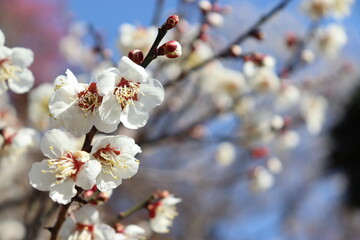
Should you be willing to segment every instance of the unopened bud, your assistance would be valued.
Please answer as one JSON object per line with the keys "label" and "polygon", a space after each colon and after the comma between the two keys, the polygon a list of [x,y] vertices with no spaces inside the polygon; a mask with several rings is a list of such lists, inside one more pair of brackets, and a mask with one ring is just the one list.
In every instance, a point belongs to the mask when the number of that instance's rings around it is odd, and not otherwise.
{"label": "unopened bud", "polygon": [[139,65],[141,64],[144,59],[144,56],[141,50],[133,50],[128,53],[128,57],[135,63]]}
{"label": "unopened bud", "polygon": [[315,58],[315,55],[313,51],[312,53],[312,51],[308,49],[304,49],[301,54],[301,59],[304,63],[308,64],[313,62]]}
{"label": "unopened bud", "polygon": [[289,33],[287,33],[285,37],[285,43],[288,48],[292,48],[298,44],[299,40],[296,34],[291,32]]}
{"label": "unopened bud", "polygon": [[166,43],[159,47],[157,55],[160,56],[165,55],[169,58],[176,58],[181,56],[182,54],[182,48],[179,42],[178,42],[174,40],[172,41],[166,42]]}
{"label": "unopened bud", "polygon": [[254,30],[250,33],[250,37],[251,36],[257,40],[259,41],[264,40],[265,36],[265,35],[260,29],[256,29]]}
{"label": "unopened bud", "polygon": [[212,12],[207,14],[206,19],[209,24],[214,27],[219,27],[223,25],[224,20],[222,15],[216,12]]}
{"label": "unopened bud", "polygon": [[231,55],[235,57],[239,57],[242,53],[242,48],[238,45],[233,45],[232,47],[231,45],[230,51]]}
{"label": "unopened bud", "polygon": [[166,22],[163,27],[167,30],[169,30],[175,27],[179,22],[179,17],[176,15],[173,15],[169,16]]}
{"label": "unopened bud", "polygon": [[258,159],[261,158],[265,157],[269,155],[269,149],[266,147],[256,147],[252,149],[251,150],[251,157],[254,158]]}

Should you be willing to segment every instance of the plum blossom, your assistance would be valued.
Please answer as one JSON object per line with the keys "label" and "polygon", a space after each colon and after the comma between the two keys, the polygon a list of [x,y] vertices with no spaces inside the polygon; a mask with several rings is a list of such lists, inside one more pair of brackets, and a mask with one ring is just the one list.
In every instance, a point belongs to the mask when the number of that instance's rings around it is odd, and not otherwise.
{"label": "plum blossom", "polygon": [[132,129],[136,129],[145,125],[149,117],[149,111],[154,107],[162,103],[164,96],[164,90],[161,84],[158,80],[149,77],[145,70],[145,69],[131,61],[128,57],[122,57],[120,62],[119,69],[111,68],[105,71],[99,76],[98,83],[98,89],[99,93],[102,98],[102,103],[99,109],[101,120],[108,125],[116,125],[121,121],[125,127]]}
{"label": "plum blossom", "polygon": [[32,167],[29,174],[30,184],[35,188],[41,191],[50,191],[49,195],[52,200],[61,204],[65,204],[69,203],[76,193],[75,185],[87,190],[92,188],[95,182],[97,176],[101,170],[101,166],[99,162],[95,160],[90,160],[90,157],[88,153],[83,151],[72,151],[69,138],[62,130],[54,129],[46,132],[40,143],[40,147],[43,154],[49,158],[39,162],[33,163]]}
{"label": "plum blossom", "polygon": [[19,94],[23,93],[28,92],[34,83],[34,77],[32,73],[28,68],[32,63],[34,59],[34,53],[29,49],[20,47],[10,48],[4,46],[5,37],[2,31],[0,29],[0,94],[2,94],[9,88],[14,92]]}
{"label": "plum blossom", "polygon": [[172,224],[173,220],[178,214],[176,210],[176,206],[175,205],[181,202],[181,198],[175,198],[172,194],[168,194],[162,198],[151,203],[148,206],[150,221],[150,225],[153,231],[159,233],[165,233],[169,232],[169,228]]}
{"label": "plum blossom", "polygon": [[223,142],[219,144],[216,151],[215,158],[216,162],[219,166],[226,167],[230,166],[235,160],[236,156],[236,149],[234,145],[230,142]]}
{"label": "plum blossom", "polygon": [[129,225],[125,227],[123,225],[119,224],[117,224],[116,227],[117,234],[117,239],[120,240],[141,240],[145,239],[145,235],[146,233],[144,229],[136,225]]}
{"label": "plum blossom", "polygon": [[101,192],[108,191],[115,188],[121,184],[123,179],[131,178],[133,176],[137,173],[139,166],[139,162],[134,156],[142,151],[139,146],[135,144],[134,140],[130,137],[118,135],[119,136],[110,136],[104,137],[96,141],[93,146],[91,153],[91,158],[97,160],[101,165],[102,170],[96,179],[96,183],[97,187]]}
{"label": "plum blossom", "polygon": [[33,129],[29,128],[25,128],[18,130],[13,129],[15,128],[9,127],[5,127],[0,130],[0,159],[16,160],[22,156],[34,143],[37,137],[36,133]]}
{"label": "plum blossom", "polygon": [[262,166],[257,166],[253,171],[250,177],[250,189],[255,192],[262,192],[269,189],[270,188],[274,185],[274,181],[275,181],[274,177],[269,170]]}
{"label": "plum blossom", "polygon": [[323,29],[319,29],[317,33],[316,34],[317,46],[321,53],[328,57],[335,57],[342,48],[347,42],[347,36],[343,26],[342,26],[338,24],[332,24]]}
{"label": "plum blossom", "polygon": [[302,5],[302,9],[312,18],[314,19],[318,19],[323,17],[327,15],[331,12],[331,7],[333,0],[306,0],[308,1],[304,1]]}
{"label": "plum blossom", "polygon": [[301,112],[302,115],[305,120],[307,129],[311,135],[317,135],[321,130],[323,124],[325,120],[325,116],[328,104],[326,99],[322,96],[313,95],[309,94],[305,94],[301,102],[300,108]]}
{"label": "plum blossom", "polygon": [[117,235],[114,229],[108,225],[103,223],[99,222],[99,214],[98,210],[89,204],[88,204],[73,213],[72,216],[68,217],[61,228],[59,234],[60,237],[65,240],[122,240]]}
{"label": "plum blossom", "polygon": [[93,125],[100,131],[108,133],[116,130],[117,125],[113,123],[106,123],[102,121],[99,115],[99,107],[102,103],[103,97],[99,95],[98,83],[94,82],[89,84],[79,83],[74,74],[69,70],[66,71],[67,76],[60,76],[55,79],[55,91],[50,98],[49,105],[50,112],[53,117],[63,122],[65,129],[76,136],[80,136],[89,132]]}

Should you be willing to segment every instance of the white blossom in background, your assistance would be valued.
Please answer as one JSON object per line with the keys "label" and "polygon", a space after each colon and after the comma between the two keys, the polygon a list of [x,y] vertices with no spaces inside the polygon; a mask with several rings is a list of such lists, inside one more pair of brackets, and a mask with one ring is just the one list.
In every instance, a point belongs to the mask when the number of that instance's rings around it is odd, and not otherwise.
{"label": "white blossom in background", "polygon": [[126,179],[130,178],[136,174],[138,170],[139,166],[139,162],[134,156],[142,151],[139,146],[135,144],[135,142],[132,138],[125,136],[118,135],[116,136],[110,136],[104,137],[100,139],[95,142],[92,148],[91,155],[91,159],[97,160],[101,165],[102,170],[96,179],[96,183],[97,187],[101,192],[108,191],[117,187],[122,183],[122,179]]}
{"label": "white blossom in background", "polygon": [[302,4],[302,9],[313,19],[318,19],[323,17],[329,14],[331,11],[332,4],[333,0],[304,0]]}
{"label": "white blossom in background", "polygon": [[4,46],[5,41],[5,37],[2,31],[0,29],[0,95],[7,91],[9,87],[13,92],[21,94],[22,93],[28,92],[34,83],[34,77],[32,73],[28,68],[32,63],[34,59],[34,53],[29,49],[20,47],[10,48]]}
{"label": "white blossom in background", "polygon": [[275,157],[272,157],[268,159],[266,163],[267,168],[273,173],[276,174],[280,174],[278,173],[282,172],[283,168],[283,164],[282,163],[279,159]]}
{"label": "white blossom in background", "polygon": [[236,71],[225,67],[219,62],[214,62],[203,68],[198,75],[198,81],[203,91],[204,91],[212,95],[212,97],[216,105],[221,108],[225,108],[234,105],[234,100],[242,94],[248,91],[248,87],[246,83],[243,75],[240,71]]}
{"label": "white blossom in background", "polygon": [[300,90],[295,86],[290,84],[282,84],[282,85],[279,90],[274,103],[276,109],[280,111],[286,110],[291,108],[298,104],[300,100],[301,94]]}
{"label": "white blossom in background", "polygon": [[331,12],[332,16],[335,18],[340,19],[346,16],[350,15],[351,11],[352,5],[354,2],[354,0],[332,0],[330,4]]}
{"label": "white blossom in background", "polygon": [[216,12],[211,12],[207,14],[206,15],[206,19],[209,24],[214,27],[219,27],[223,26],[224,22],[224,18],[223,17],[220,13]]}
{"label": "white blossom in background", "polygon": [[99,131],[109,133],[115,131],[117,127],[117,123],[106,123],[102,121],[99,115],[99,108],[102,102],[103,98],[99,93],[98,85],[95,81],[89,84],[79,83],[74,74],[69,70],[66,71],[67,76],[58,76],[55,80],[55,91],[52,95],[49,102],[49,107],[52,117],[63,122],[65,129],[76,136],[80,136],[89,132],[94,125]]}
{"label": "white blossom in background", "polygon": [[61,204],[66,204],[70,202],[72,197],[76,195],[75,185],[87,190],[92,188],[95,183],[97,175],[101,172],[101,164],[95,160],[90,160],[90,157],[88,153],[83,151],[73,151],[68,137],[62,130],[54,129],[46,132],[40,143],[40,148],[43,154],[49,158],[42,161],[33,163],[32,167],[29,174],[30,184],[35,188],[41,191],[50,191],[49,195],[52,200]]}
{"label": "white blossom in background", "polygon": [[286,150],[292,149],[298,146],[298,145],[300,141],[300,137],[298,133],[294,131],[290,130],[288,130],[286,131],[281,133],[279,136],[277,144],[279,145],[279,148]]}
{"label": "white blossom in background", "polygon": [[274,58],[270,56],[265,56],[261,64],[254,63],[253,61],[246,61],[243,66],[243,71],[248,83],[254,91],[262,93],[274,92],[279,89],[280,85],[280,81],[275,71],[275,64],[276,62]]}
{"label": "white blossom in background", "polygon": [[30,128],[25,128],[18,130],[11,127],[6,127],[0,130],[0,159],[2,160],[6,159],[12,161],[16,160],[22,157],[30,147],[34,146],[37,138],[37,134],[36,131]]}
{"label": "white blossom in background", "polygon": [[43,83],[36,88],[32,89],[29,94],[28,116],[34,127],[42,131],[49,129],[50,121],[54,127],[57,123],[49,117],[50,116],[49,105],[49,101],[50,97],[54,91],[53,85],[49,83]]}
{"label": "white blossom in background", "polygon": [[123,55],[127,55],[131,50],[135,50],[136,49],[140,50],[144,53],[147,53],[150,49],[152,44],[156,37],[158,32],[157,28],[153,26],[148,28],[142,27],[136,27],[130,24],[126,23],[122,24],[119,28],[119,35],[118,46],[121,51]]}
{"label": "white blossom in background", "polygon": [[[185,57],[182,67],[184,70],[188,70],[201,63],[205,60],[213,56],[214,52],[209,44],[203,41],[199,40],[198,40],[194,43],[194,47],[193,50],[192,48],[190,53],[185,51],[185,48],[183,54],[184,55],[190,54],[189,55],[186,59]],[[202,71],[206,68],[204,68],[199,71]],[[187,43],[183,43],[184,46]]]}
{"label": "white blossom in background", "polygon": [[121,238],[118,238],[116,233],[114,229],[110,226],[106,224],[99,222],[100,218],[98,210],[91,205],[87,204],[76,211],[70,216],[66,220],[60,230],[59,235],[62,239],[67,240],[121,240]]}
{"label": "white blossom in background", "polygon": [[253,98],[249,96],[243,96],[245,97],[241,97],[238,101],[237,100],[234,107],[235,113],[239,115],[241,117],[245,117],[249,115],[253,110],[255,106],[255,103],[254,98]]}
{"label": "white blossom in background", "polygon": [[302,115],[305,120],[307,129],[310,133],[314,135],[318,134],[321,130],[325,120],[325,116],[328,104],[326,99],[319,95],[315,95],[307,94],[302,97],[300,106]]}
{"label": "white blossom in background", "polygon": [[343,26],[342,26],[338,24],[331,24],[326,27],[327,28],[320,29],[317,31],[316,36],[316,41],[319,51],[328,57],[334,57],[340,52],[343,47],[347,42],[347,36]]}
{"label": "white blossom in background", "polygon": [[131,61],[128,57],[122,57],[119,65],[119,69],[111,68],[103,72],[98,79],[98,88],[99,94],[103,97],[101,106],[99,108],[99,113],[102,121],[107,124],[117,126],[121,120],[125,127],[132,129],[136,129],[144,126],[149,118],[149,111],[156,106],[162,103],[164,99],[164,90],[161,84],[158,80],[149,77],[145,70],[145,69]]}
{"label": "white blossom in background", "polygon": [[218,145],[215,155],[215,158],[216,162],[219,166],[226,167],[230,166],[235,160],[236,156],[236,150],[234,145],[230,142],[223,142]]}
{"label": "white blossom in background", "polygon": [[165,233],[169,232],[169,229],[172,225],[173,220],[178,214],[176,210],[176,206],[175,205],[181,202],[181,198],[176,198],[171,194],[169,194],[169,195],[159,200],[148,205],[148,209],[150,214],[150,225],[153,231],[159,233]]}
{"label": "white blossom in background", "polygon": [[269,170],[262,166],[259,166],[255,168],[251,175],[250,180],[250,189],[255,192],[262,192],[267,190],[273,186],[274,184],[274,177]]}
{"label": "white blossom in background", "polygon": [[117,235],[116,233],[117,239],[118,240],[142,240],[146,239],[145,234],[146,236],[146,233],[144,229],[139,226],[135,225],[129,225],[125,227],[124,226],[122,230],[117,229]]}
{"label": "white blossom in background", "polygon": [[7,219],[5,220],[1,220],[0,223],[0,239],[5,240],[17,240],[24,239],[26,231],[25,227],[20,221],[13,219]]}

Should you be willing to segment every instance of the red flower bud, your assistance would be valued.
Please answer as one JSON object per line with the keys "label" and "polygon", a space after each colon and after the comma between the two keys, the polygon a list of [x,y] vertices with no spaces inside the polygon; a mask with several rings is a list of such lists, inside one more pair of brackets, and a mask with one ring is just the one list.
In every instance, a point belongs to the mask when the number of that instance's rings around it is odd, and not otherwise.
{"label": "red flower bud", "polygon": [[166,43],[159,47],[157,55],[159,56],[164,55],[165,55],[169,58],[176,58],[181,56],[182,54],[182,50],[181,46],[177,41],[173,40],[173,41],[166,42]]}
{"label": "red flower bud", "polygon": [[166,30],[169,30],[175,27],[179,22],[179,17],[176,15],[173,15],[169,16],[166,22],[163,26]]}
{"label": "red flower bud", "polygon": [[128,57],[135,63],[139,65],[141,64],[144,59],[144,56],[141,50],[133,50],[128,53]]}

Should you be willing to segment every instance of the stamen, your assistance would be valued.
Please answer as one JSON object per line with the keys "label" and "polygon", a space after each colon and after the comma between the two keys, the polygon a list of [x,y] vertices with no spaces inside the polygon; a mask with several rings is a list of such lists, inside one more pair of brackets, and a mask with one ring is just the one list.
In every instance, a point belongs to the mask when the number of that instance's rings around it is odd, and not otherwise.
{"label": "stamen", "polygon": [[140,83],[138,82],[130,82],[123,78],[115,89],[114,91],[114,95],[115,95],[122,109],[125,109],[129,104],[133,104],[135,102],[133,101],[138,101],[138,95],[139,93],[143,95],[144,95],[144,93],[140,91]]}
{"label": "stamen", "polygon": [[82,111],[84,111],[86,118],[90,113],[94,116],[97,109],[97,108],[101,103],[103,97],[98,95],[96,87],[96,83],[91,83],[88,88],[88,89],[78,93],[78,106],[81,107]]}
{"label": "stamen", "polygon": [[14,65],[9,59],[4,59],[0,60],[0,83],[3,84],[5,89],[7,89],[6,82],[6,80],[11,79],[18,81],[19,79],[17,75],[17,73],[21,72],[23,70],[18,66]]}

